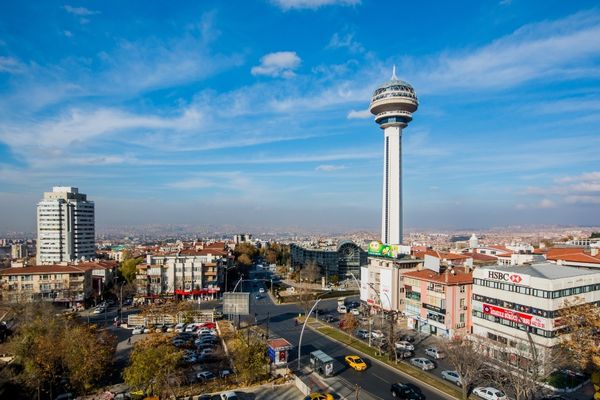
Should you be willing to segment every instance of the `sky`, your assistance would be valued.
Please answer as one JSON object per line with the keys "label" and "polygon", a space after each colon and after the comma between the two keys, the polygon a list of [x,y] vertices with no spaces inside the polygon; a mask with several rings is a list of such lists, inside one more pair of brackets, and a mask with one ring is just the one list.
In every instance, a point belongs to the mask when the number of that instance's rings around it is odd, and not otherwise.
{"label": "sky", "polygon": [[52,186],[76,186],[96,203],[96,227],[154,224],[202,224],[304,229],[328,231],[379,229],[382,185],[383,134],[367,110],[374,88],[390,79],[393,64],[399,78],[413,84],[420,106],[403,135],[404,229],[472,229],[519,224],[600,225],[600,9],[595,1],[486,0],[455,2],[410,2],[363,0],[149,1],[60,1],[28,2],[8,0],[0,3],[0,231],[35,230],[35,205]]}

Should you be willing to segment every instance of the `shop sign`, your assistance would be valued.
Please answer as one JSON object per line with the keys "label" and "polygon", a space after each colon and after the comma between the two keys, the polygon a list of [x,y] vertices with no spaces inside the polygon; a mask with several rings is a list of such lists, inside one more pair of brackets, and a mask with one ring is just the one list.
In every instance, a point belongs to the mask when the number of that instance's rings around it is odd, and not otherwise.
{"label": "shop sign", "polygon": [[489,279],[525,286],[529,286],[529,277],[530,276],[512,272],[501,271],[495,270],[488,270],[487,277]]}
{"label": "shop sign", "polygon": [[507,320],[529,326],[533,326],[539,328],[546,328],[546,322],[541,318],[527,314],[514,311],[500,307],[483,303],[483,313],[487,314]]}

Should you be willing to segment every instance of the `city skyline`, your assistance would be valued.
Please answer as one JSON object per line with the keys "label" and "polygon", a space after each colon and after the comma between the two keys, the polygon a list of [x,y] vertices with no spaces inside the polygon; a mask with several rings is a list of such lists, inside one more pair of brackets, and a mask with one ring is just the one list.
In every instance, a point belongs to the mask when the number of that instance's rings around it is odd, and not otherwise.
{"label": "city skyline", "polygon": [[[95,200],[98,229],[112,226],[179,223],[250,226],[296,226],[330,231],[360,229],[379,230],[382,170],[382,137],[367,109],[373,90],[389,79],[392,64],[396,64],[398,78],[411,83],[420,98],[419,114],[403,137],[404,212],[405,228],[482,228],[515,224],[600,225],[599,85],[600,11],[591,1],[578,3],[501,1],[484,5],[474,2],[459,13],[452,4],[439,4],[435,11],[413,4],[386,3],[384,14],[374,1],[276,1],[247,4],[187,3],[175,8],[138,2],[119,8],[109,2],[21,4],[0,4],[0,185],[0,230],[35,230],[35,206],[42,192],[53,186],[76,186]],[[410,15],[399,19],[397,30],[384,26],[389,15]],[[265,22],[249,21],[246,15],[261,15]]]}

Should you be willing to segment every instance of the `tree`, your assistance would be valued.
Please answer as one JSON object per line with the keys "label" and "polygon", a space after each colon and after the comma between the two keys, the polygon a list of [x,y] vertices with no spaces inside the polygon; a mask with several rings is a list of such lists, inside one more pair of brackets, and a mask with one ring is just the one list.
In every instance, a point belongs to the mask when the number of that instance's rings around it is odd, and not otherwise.
{"label": "tree", "polygon": [[563,308],[560,313],[559,322],[566,333],[562,337],[561,347],[566,350],[578,368],[592,372],[600,371],[600,307],[592,303],[583,303],[583,299],[578,299],[570,302],[566,301]]}
{"label": "tree", "polygon": [[252,265],[252,261],[251,257],[246,254],[241,254],[238,258],[237,260],[240,265],[247,267],[251,265]]}
{"label": "tree", "polygon": [[119,269],[119,272],[124,279],[129,283],[132,284],[135,282],[137,271],[137,265],[143,262],[143,258],[130,258],[123,261]]}
{"label": "tree", "polygon": [[321,275],[320,269],[317,263],[313,261],[308,261],[303,267],[300,271],[300,278],[306,280],[311,283],[317,280]]}
{"label": "tree", "polygon": [[252,339],[248,342],[246,342],[238,335],[233,351],[231,353],[233,356],[236,367],[239,380],[243,384],[251,384],[261,379],[266,373],[266,368],[268,364],[267,351],[266,345],[261,341]]}
{"label": "tree", "polygon": [[481,375],[482,370],[486,368],[486,358],[484,355],[484,348],[481,342],[469,338],[465,336],[456,336],[445,343],[443,349],[447,355],[447,361],[461,377],[461,381],[462,397],[464,400],[468,399],[469,391],[470,386],[476,382]]}
{"label": "tree", "polygon": [[339,325],[341,329],[345,332],[350,335],[352,341],[354,331],[359,325],[359,323],[355,316],[351,313],[346,313],[341,319]]}
{"label": "tree", "polygon": [[170,337],[163,335],[150,335],[150,337],[141,341],[136,343],[130,357],[130,361],[123,374],[125,382],[130,386],[142,391],[146,394],[151,395],[157,395],[160,397],[175,396],[175,386],[178,386],[184,380],[178,367],[182,360],[183,356],[183,352],[174,347],[170,342]]}

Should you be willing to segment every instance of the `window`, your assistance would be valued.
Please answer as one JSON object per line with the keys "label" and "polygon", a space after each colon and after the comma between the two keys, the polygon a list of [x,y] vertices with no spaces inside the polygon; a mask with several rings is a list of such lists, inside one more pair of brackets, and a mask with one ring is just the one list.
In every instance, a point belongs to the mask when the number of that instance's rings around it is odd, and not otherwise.
{"label": "window", "polygon": [[464,308],[465,306],[465,298],[461,298],[459,302],[460,308]]}
{"label": "window", "polygon": [[465,323],[465,314],[463,313],[461,313],[459,317],[459,322],[464,323]]}
{"label": "window", "polygon": [[460,285],[459,288],[459,292],[461,293],[465,293],[465,285]]}

